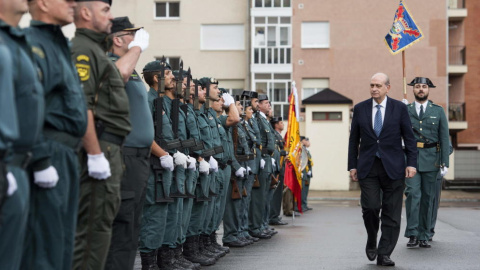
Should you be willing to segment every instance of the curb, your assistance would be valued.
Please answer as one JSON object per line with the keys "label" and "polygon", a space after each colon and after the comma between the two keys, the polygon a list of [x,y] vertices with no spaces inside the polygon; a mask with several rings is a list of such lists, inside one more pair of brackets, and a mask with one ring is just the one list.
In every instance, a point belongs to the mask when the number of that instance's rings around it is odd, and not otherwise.
{"label": "curb", "polygon": [[[360,199],[360,197],[315,197],[311,198],[308,198],[309,201],[359,201]],[[465,198],[453,199],[443,198],[445,199],[440,199],[440,202],[480,202],[480,199],[469,199]]]}

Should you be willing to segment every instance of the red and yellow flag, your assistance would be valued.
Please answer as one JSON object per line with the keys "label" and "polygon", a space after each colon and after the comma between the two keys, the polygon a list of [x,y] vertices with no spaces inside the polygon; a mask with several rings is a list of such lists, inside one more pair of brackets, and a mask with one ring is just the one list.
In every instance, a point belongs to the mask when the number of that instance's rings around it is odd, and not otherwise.
{"label": "red and yellow flag", "polygon": [[299,123],[297,119],[299,110],[298,97],[295,82],[292,82],[292,92],[289,98],[289,111],[287,131],[285,138],[285,148],[288,153],[287,159],[285,165],[284,183],[292,192],[297,204],[299,211],[302,212],[301,205],[301,199],[302,183],[300,167],[300,157],[302,149],[300,140]]}

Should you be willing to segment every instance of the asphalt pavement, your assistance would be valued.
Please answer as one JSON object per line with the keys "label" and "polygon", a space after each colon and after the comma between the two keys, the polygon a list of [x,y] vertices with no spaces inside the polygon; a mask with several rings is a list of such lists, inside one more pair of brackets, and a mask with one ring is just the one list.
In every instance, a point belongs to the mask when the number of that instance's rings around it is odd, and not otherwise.
{"label": "asphalt pavement", "polygon": [[[270,240],[262,240],[252,245],[243,248],[231,249],[231,253],[220,259],[215,265],[201,268],[210,270],[225,269],[342,269],[383,269],[367,259],[364,250],[367,237],[362,218],[361,210],[358,205],[359,191],[335,192],[325,192],[311,191],[309,201],[309,205],[314,208],[294,220],[290,217],[282,218],[290,224],[283,226],[275,226],[279,233]],[[403,235],[406,222],[404,208],[402,216],[402,230],[397,246],[391,257],[396,263],[395,269],[480,269],[480,191],[449,191],[442,192],[442,200],[435,234],[430,249],[421,248],[407,249],[405,245],[408,241]],[[139,261],[134,269],[141,269]]]}

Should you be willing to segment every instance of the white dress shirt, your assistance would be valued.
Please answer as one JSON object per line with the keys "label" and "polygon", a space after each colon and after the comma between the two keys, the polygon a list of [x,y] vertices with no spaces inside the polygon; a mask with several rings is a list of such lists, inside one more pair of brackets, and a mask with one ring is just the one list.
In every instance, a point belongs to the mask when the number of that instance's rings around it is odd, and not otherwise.
{"label": "white dress shirt", "polygon": [[416,101],[414,102],[415,104],[416,111],[418,116],[420,116],[420,106],[423,105],[423,110],[424,114],[425,114],[427,107],[428,103],[428,99],[427,102],[426,102],[422,104]]}
{"label": "white dress shirt", "polygon": [[[382,119],[382,126],[383,126],[385,115],[385,110],[387,102],[387,96],[385,96],[384,100],[380,103],[381,107],[380,108]],[[374,128],[375,119],[375,115],[376,115],[378,108],[375,106],[379,104],[374,100],[373,99],[372,106],[372,128]]]}

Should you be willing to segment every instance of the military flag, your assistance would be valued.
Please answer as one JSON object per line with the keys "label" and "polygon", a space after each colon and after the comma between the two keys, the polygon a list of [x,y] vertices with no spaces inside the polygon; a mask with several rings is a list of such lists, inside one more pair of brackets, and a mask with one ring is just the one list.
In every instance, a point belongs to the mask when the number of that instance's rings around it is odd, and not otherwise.
{"label": "military flag", "polygon": [[301,164],[302,147],[300,139],[299,124],[297,117],[299,114],[299,109],[298,96],[295,84],[295,82],[292,82],[292,92],[289,98],[289,110],[287,132],[285,136],[285,148],[288,153],[287,159],[285,165],[284,183],[292,192],[298,208],[300,212],[302,212],[301,205],[301,192],[302,188],[301,169],[300,162]]}
{"label": "military flag", "polygon": [[407,99],[406,88],[405,56],[405,50],[414,44],[420,41],[424,37],[422,31],[416,23],[403,0],[401,0],[394,16],[394,20],[389,32],[385,37],[385,42],[390,52],[394,55],[402,51],[403,82],[404,99]]}

